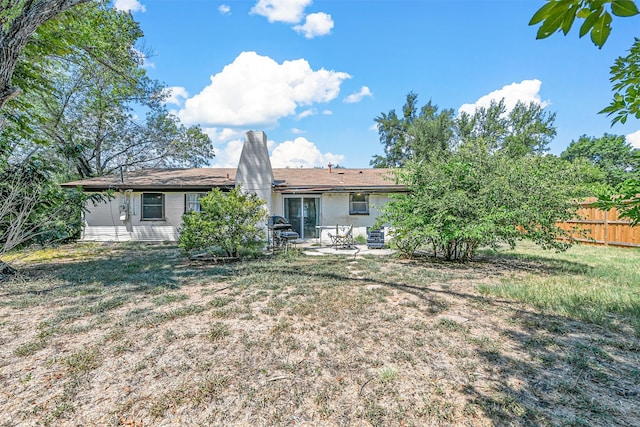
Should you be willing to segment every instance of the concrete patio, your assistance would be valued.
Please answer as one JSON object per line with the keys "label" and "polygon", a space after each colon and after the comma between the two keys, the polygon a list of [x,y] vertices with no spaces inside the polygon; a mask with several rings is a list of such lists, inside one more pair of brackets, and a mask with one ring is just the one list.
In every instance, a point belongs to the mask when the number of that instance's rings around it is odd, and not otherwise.
{"label": "concrete patio", "polygon": [[304,254],[310,256],[340,255],[351,256],[365,255],[384,256],[394,255],[395,251],[389,248],[375,249],[369,249],[366,244],[356,244],[353,249],[347,249],[339,248],[337,249],[326,244],[320,244],[316,241],[302,241],[297,243],[293,243],[292,247],[299,249]]}

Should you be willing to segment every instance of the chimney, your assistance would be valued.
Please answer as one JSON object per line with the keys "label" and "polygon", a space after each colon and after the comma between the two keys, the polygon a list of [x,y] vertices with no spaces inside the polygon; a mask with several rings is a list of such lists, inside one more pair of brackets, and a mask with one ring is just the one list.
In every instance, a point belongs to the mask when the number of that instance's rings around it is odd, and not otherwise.
{"label": "chimney", "polygon": [[330,175],[332,172],[332,167],[333,165],[330,161],[328,164],[328,168]]}
{"label": "chimney", "polygon": [[256,194],[266,201],[267,210],[271,213],[272,205],[272,188],[274,177],[267,146],[267,137],[265,133],[260,131],[249,131],[245,133],[245,138],[236,174],[236,186],[241,185],[243,191]]}

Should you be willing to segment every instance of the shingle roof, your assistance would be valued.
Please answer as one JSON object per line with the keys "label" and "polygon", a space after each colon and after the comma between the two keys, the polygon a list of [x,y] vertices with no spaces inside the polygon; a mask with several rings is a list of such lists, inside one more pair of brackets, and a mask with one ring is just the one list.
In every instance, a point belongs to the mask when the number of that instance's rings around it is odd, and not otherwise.
{"label": "shingle roof", "polygon": [[307,169],[288,168],[284,169],[273,169],[275,181],[275,190],[284,192],[297,190],[314,191],[325,191],[366,190],[404,191],[407,187],[396,184],[389,169],[373,169],[369,168],[359,169],[332,169],[330,173],[328,169]]}
{"label": "shingle roof", "polygon": [[98,191],[110,189],[157,190],[208,190],[214,187],[233,187],[235,183],[236,168],[196,168],[192,169],[145,169],[137,171],[123,173],[122,177],[118,174],[64,183],[62,187],[81,187],[87,191]]}
{"label": "shingle roof", "polygon": [[[208,190],[214,187],[231,187],[235,186],[236,168],[197,168],[195,169],[148,169],[131,172],[125,172],[122,177],[118,174],[65,183],[63,187],[75,187],[79,186],[88,191],[99,191],[109,189],[157,190],[162,191],[171,191]],[[296,191],[342,191],[357,190],[380,191],[405,191],[406,187],[395,184],[389,169],[332,169],[330,173],[328,169],[273,168],[275,190],[283,192]]]}

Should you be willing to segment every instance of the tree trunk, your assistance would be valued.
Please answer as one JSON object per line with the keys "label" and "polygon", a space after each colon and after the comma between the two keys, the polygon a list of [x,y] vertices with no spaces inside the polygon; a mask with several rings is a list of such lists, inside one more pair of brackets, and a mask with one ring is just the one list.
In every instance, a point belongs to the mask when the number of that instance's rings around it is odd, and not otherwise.
{"label": "tree trunk", "polygon": [[11,13],[11,9],[18,7],[15,0],[11,0],[0,11],[0,20],[4,29],[0,30],[0,110],[11,99],[20,94],[20,89],[12,85],[12,77],[21,52],[40,25],[59,14],[77,5],[92,0],[27,0],[15,18],[9,22],[4,22]]}

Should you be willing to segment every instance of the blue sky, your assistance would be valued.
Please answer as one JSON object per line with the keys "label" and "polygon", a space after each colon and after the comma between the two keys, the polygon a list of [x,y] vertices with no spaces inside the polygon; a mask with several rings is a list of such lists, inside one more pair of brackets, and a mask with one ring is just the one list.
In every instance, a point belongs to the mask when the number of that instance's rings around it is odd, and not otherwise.
{"label": "blue sky", "polygon": [[624,134],[633,145],[640,147],[640,122],[631,118],[626,125],[610,126],[610,118],[597,113],[610,101],[609,69],[616,57],[626,54],[636,35],[640,18],[616,18],[607,45],[598,50],[587,37],[579,40],[576,28],[566,37],[559,34],[544,40],[535,40],[536,28],[527,26],[531,16],[545,2],[529,0],[474,1],[452,0],[224,0],[115,0],[115,7],[131,11],[145,33],[142,48],[150,53],[146,66],[150,75],[173,89],[169,107],[186,124],[200,124],[216,144],[216,157],[210,166],[236,166],[245,130],[263,130],[267,133],[274,167],[324,167],[330,162],[347,167],[367,167],[373,155],[383,153],[373,118],[392,109],[400,111],[409,91],[417,93],[420,106],[430,100],[440,107],[469,110],[494,98],[505,98],[508,106],[518,100],[539,102],[556,115],[557,136],[550,146],[550,153],[558,154],[581,135],[601,136],[605,133]]}

